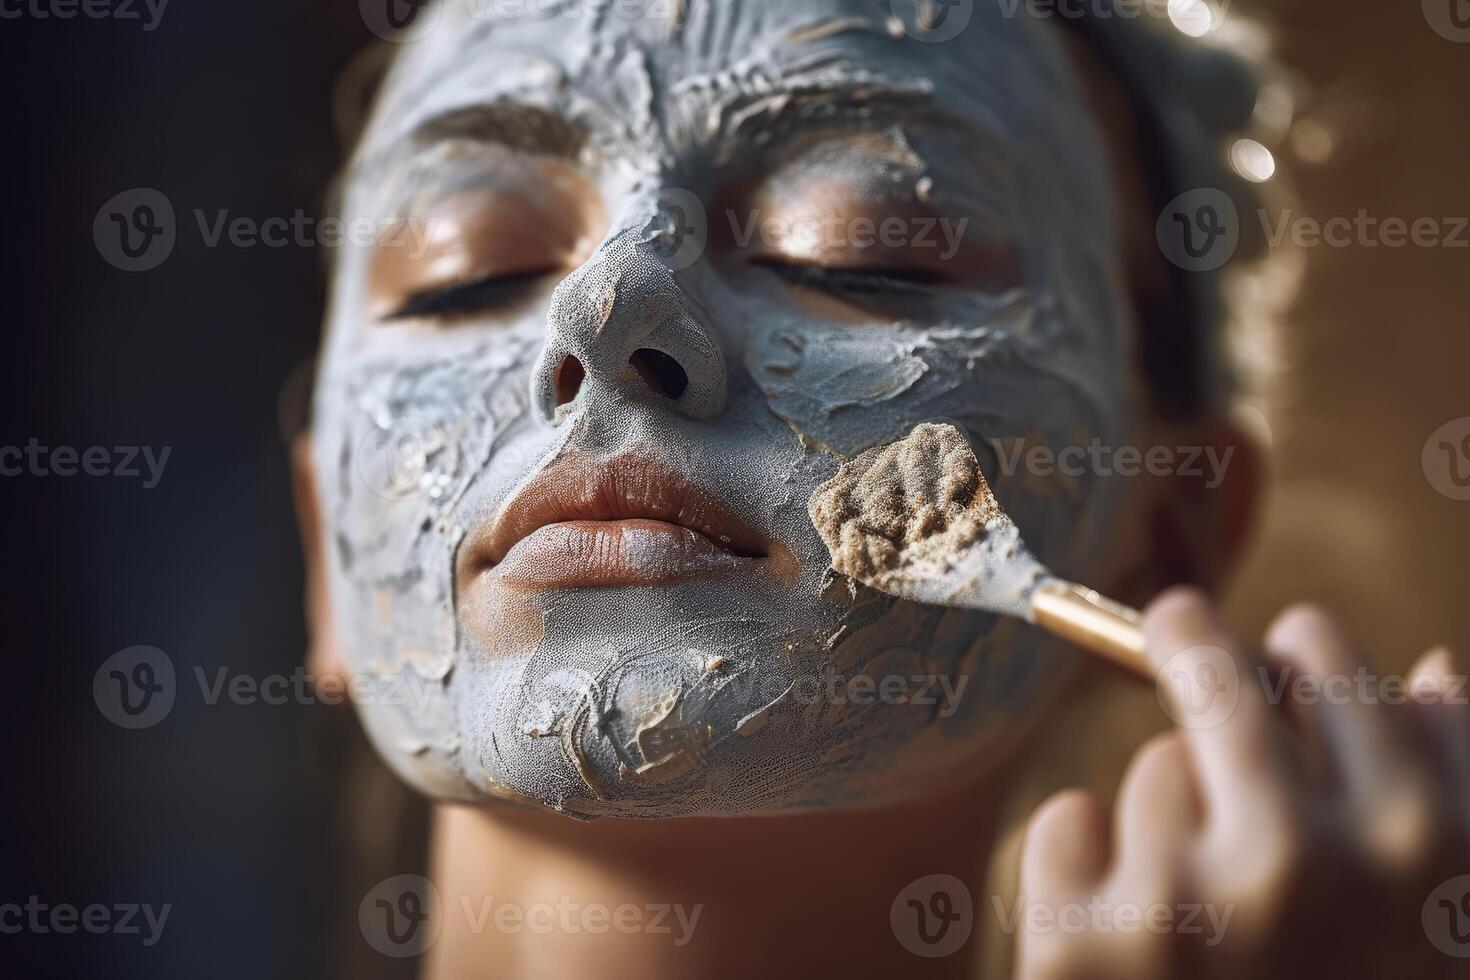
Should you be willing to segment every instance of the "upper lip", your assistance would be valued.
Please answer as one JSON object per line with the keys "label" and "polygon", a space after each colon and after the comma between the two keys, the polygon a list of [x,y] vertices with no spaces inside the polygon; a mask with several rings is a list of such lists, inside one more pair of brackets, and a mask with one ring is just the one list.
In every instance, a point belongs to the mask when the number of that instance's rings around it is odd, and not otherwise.
{"label": "upper lip", "polygon": [[562,457],[545,468],[505,505],[496,518],[473,534],[467,553],[472,572],[499,564],[517,543],[540,528],[561,522],[588,521],[656,520],[682,527],[704,536],[720,548],[740,557],[760,558],[768,556],[772,542],[735,515],[721,500],[663,461],[643,454],[626,454],[604,461],[581,455]]}

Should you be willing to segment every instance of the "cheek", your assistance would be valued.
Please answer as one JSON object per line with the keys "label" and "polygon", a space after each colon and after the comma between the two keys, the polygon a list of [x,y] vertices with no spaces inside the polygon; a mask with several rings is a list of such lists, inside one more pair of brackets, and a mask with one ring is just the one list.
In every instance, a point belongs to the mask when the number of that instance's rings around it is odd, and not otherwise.
{"label": "cheek", "polygon": [[1047,543],[1066,536],[1067,524],[1092,504],[1092,474],[1054,473],[1039,477],[1018,466],[1016,448],[1057,448],[1117,437],[1124,414],[1106,387],[1116,369],[1101,358],[1075,354],[1075,346],[1051,339],[1063,332],[1044,323],[1028,295],[1018,290],[993,298],[971,299],[965,310],[934,325],[835,326],[787,314],[760,318],[764,326],[752,332],[745,367],[770,408],[807,443],[850,457],[867,448],[900,439],[921,421],[948,421],[965,430],[1002,502],[1027,531],[1028,541],[1058,557]]}
{"label": "cheek", "polygon": [[333,494],[331,521],[340,548],[351,554],[343,564],[357,576],[380,582],[412,572],[418,564],[416,553],[427,535],[452,533],[456,509],[473,483],[490,474],[492,450],[526,416],[528,364],[534,352],[529,345],[495,343],[458,351],[454,355],[408,362],[364,361],[341,372],[332,388],[323,445]]}
{"label": "cheek", "polygon": [[440,357],[411,362],[363,359],[326,375],[318,402],[317,459],[331,539],[332,606],[353,673],[399,696],[373,698],[358,704],[366,727],[389,762],[417,784],[457,796],[459,734],[445,691],[459,641],[453,597],[453,558],[464,532],[463,510],[467,496],[486,481],[511,482],[520,476],[509,457],[496,457],[492,450],[525,422],[532,345],[498,335],[496,340]]}

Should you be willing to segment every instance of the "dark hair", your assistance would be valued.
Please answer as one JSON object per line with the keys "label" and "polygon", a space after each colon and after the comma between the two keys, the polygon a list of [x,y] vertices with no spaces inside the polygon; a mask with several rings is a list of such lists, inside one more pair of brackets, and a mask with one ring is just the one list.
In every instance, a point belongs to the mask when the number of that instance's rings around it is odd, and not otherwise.
{"label": "dark hair", "polygon": [[[1185,35],[1162,16],[1163,3],[1145,5],[1154,15],[1140,16],[1140,0],[1098,0],[1072,15],[1054,18],[1073,33],[1121,86],[1138,122],[1134,149],[1145,179],[1153,214],[1161,214],[1178,195],[1205,187],[1228,195],[1240,216],[1256,212],[1260,188],[1232,170],[1228,151],[1233,140],[1253,136],[1268,140],[1257,119],[1257,102],[1269,67],[1235,50]],[[1167,418],[1193,418],[1225,407],[1233,396],[1238,378],[1225,343],[1230,311],[1225,294],[1230,275],[1262,254],[1264,242],[1254,222],[1238,221],[1240,240],[1231,259],[1218,269],[1193,272],[1160,256],[1167,283],[1166,298],[1139,303],[1141,366],[1157,411]]]}

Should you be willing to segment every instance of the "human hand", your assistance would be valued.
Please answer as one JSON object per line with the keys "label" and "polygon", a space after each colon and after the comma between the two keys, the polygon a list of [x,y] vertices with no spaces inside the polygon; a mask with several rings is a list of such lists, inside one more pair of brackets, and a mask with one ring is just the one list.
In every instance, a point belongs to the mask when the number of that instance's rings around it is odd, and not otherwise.
{"label": "human hand", "polygon": [[1315,608],[1297,607],[1277,618],[1259,655],[1233,639],[1204,595],[1179,588],[1154,601],[1143,617],[1149,654],[1160,675],[1160,697],[1178,727],[1146,743],[1130,762],[1111,817],[1091,794],[1073,789],[1052,797],[1031,819],[1023,854],[1017,976],[1023,980],[1102,978],[1448,977],[1469,975],[1470,947],[1470,716],[1463,672],[1444,649],[1423,656],[1405,679],[1375,676],[1335,622]]}

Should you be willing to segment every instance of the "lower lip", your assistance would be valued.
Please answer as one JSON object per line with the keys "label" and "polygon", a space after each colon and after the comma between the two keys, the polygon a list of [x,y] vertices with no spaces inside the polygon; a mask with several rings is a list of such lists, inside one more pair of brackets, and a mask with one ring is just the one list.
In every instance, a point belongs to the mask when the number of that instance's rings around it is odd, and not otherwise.
{"label": "lower lip", "polygon": [[507,585],[536,590],[577,587],[606,587],[655,585],[683,579],[705,578],[731,573],[757,560],[729,554],[695,531],[661,521],[638,519],[634,520],[565,522],[543,526],[519,541],[492,570],[495,578]]}

